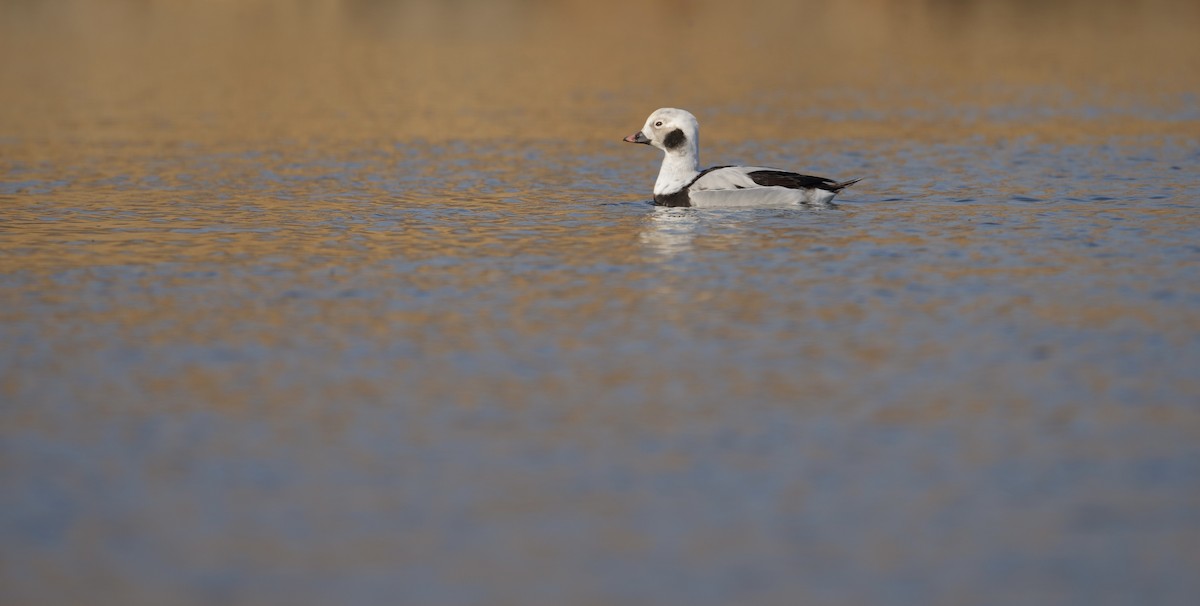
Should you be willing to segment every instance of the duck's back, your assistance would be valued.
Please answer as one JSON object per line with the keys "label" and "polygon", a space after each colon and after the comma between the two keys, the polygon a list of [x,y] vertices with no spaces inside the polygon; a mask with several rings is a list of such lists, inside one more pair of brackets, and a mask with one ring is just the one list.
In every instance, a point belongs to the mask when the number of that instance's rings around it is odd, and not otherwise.
{"label": "duck's back", "polygon": [[765,187],[780,187],[790,189],[823,189],[835,192],[845,186],[830,179],[791,172],[765,167],[741,166],[726,166],[705,170],[690,186],[693,191],[760,188]]}
{"label": "duck's back", "polygon": [[726,166],[706,170],[689,185],[689,198],[692,206],[769,206],[795,204],[825,205],[846,185],[826,178],[800,174],[767,167],[743,166]]}

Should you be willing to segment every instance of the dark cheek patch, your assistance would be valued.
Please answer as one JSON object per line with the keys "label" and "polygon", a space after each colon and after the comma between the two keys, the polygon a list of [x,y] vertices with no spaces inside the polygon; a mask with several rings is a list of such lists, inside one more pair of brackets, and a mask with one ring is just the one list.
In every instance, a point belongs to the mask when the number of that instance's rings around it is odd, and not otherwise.
{"label": "dark cheek patch", "polygon": [[669,149],[674,149],[683,145],[686,141],[686,137],[681,129],[675,129],[666,136],[664,140],[664,145]]}

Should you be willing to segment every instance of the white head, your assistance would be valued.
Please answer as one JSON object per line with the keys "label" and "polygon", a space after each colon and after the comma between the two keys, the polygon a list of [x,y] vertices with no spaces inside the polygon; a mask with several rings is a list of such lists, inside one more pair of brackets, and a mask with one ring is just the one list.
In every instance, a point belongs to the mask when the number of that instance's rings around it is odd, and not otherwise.
{"label": "white head", "polygon": [[698,145],[699,125],[695,117],[689,111],[673,108],[660,108],[650,115],[641,131],[624,138],[625,142],[649,144],[664,151],[668,156],[675,155],[689,156],[694,159],[698,157]]}

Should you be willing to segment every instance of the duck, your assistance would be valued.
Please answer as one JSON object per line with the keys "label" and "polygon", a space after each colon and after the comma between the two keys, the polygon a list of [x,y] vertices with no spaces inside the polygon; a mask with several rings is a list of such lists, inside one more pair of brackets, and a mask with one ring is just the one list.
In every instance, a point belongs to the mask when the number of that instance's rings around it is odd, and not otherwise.
{"label": "duck", "polygon": [[624,142],[649,145],[662,150],[664,157],[653,191],[655,205],[673,207],[771,207],[797,205],[828,207],[839,192],[858,182],[862,178],[840,181],[767,167],[724,165],[699,170],[699,123],[695,116],[687,110],[668,107],[657,109],[647,119],[642,129],[624,138]]}

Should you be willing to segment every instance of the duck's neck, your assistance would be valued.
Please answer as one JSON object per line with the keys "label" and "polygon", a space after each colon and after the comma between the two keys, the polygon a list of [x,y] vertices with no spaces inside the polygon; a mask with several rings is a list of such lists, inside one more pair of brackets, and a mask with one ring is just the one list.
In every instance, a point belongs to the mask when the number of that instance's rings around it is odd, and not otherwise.
{"label": "duck's neck", "polygon": [[654,195],[672,194],[679,191],[693,180],[699,174],[698,167],[698,155],[691,149],[680,152],[666,152],[654,189]]}

